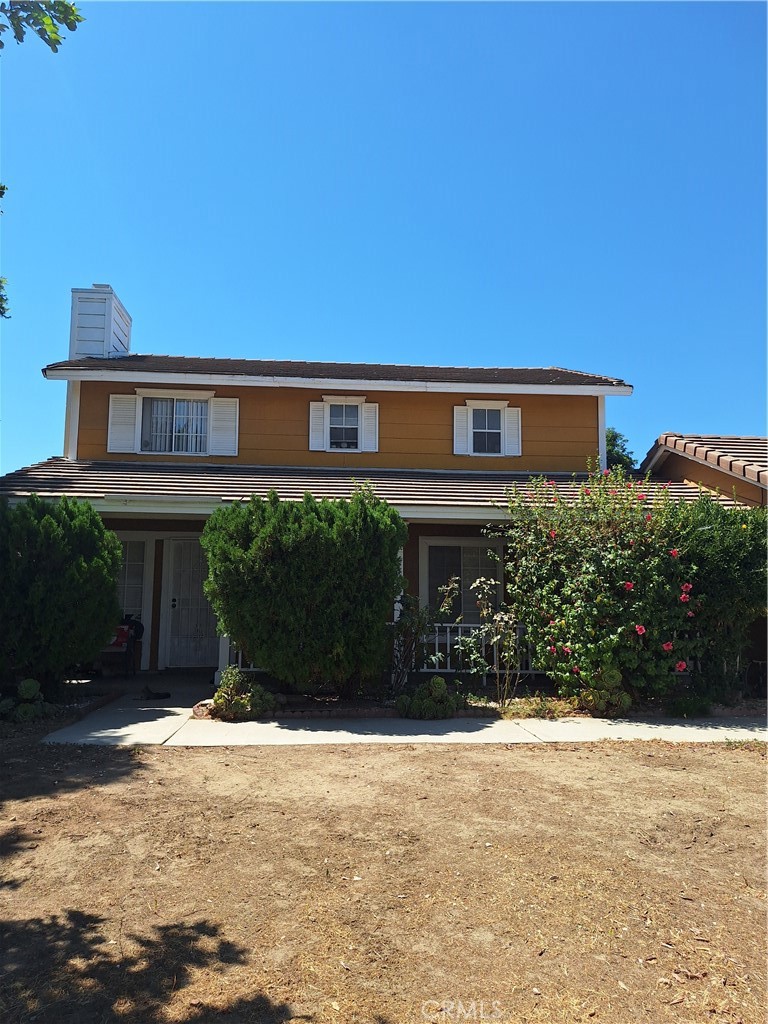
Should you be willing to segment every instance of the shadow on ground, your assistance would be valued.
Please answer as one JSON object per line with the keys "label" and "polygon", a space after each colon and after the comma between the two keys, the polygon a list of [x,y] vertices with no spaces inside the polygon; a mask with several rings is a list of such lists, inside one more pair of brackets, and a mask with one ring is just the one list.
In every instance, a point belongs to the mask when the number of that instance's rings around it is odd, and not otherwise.
{"label": "shadow on ground", "polygon": [[[177,999],[198,969],[223,974],[229,967],[246,963],[246,949],[224,939],[219,926],[205,921],[155,926],[150,935],[106,934],[104,918],[69,909],[65,914],[19,922],[0,921],[0,947],[4,952],[0,976],[0,1018],[6,1024],[98,1024],[117,1019],[123,1024],[161,1024],[167,1020],[165,1010],[171,999]],[[230,1024],[279,1024],[291,1020],[314,1021],[314,1014],[296,1014],[287,1003],[276,1003],[266,996],[256,993],[218,1007],[196,998],[190,1002],[184,1019],[187,1024],[208,1024],[225,1020]]]}

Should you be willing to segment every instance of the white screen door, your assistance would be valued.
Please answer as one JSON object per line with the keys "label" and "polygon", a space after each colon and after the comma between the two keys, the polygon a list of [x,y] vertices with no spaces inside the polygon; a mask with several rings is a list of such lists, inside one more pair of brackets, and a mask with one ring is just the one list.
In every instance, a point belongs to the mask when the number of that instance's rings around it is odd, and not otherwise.
{"label": "white screen door", "polygon": [[203,582],[207,575],[207,563],[202,547],[197,539],[189,540],[171,540],[171,585],[168,597],[170,604],[168,660],[169,667],[200,667],[215,666],[218,662],[218,639],[216,631],[216,618],[203,591]]}

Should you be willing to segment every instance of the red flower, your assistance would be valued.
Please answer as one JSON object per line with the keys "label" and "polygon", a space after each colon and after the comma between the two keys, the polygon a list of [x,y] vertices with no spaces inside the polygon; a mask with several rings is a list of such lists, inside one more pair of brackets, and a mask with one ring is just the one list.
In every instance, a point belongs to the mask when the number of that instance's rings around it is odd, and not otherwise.
{"label": "red flower", "polygon": [[630,540],[629,542],[630,546],[633,546],[635,542],[633,541],[635,540]]}
{"label": "red flower", "polygon": [[556,481],[554,480],[548,480],[547,483],[548,486],[556,486]]}
{"label": "red flower", "polygon": [[563,653],[568,654],[572,653],[572,649],[566,646],[565,646],[563,648],[562,647]]}
{"label": "red flower", "polygon": [[670,549],[669,553],[673,558],[677,558],[679,555],[679,550],[677,549]]}
{"label": "red flower", "polygon": [[644,494],[638,494],[637,496],[637,500],[642,501],[646,499],[646,495]]}
{"label": "red flower", "polygon": [[680,597],[680,601],[686,603],[690,601],[690,597],[687,593],[683,593]]}
{"label": "red flower", "polygon": [[669,641],[662,644],[662,647],[664,651],[669,652],[673,650],[673,642]]}
{"label": "red flower", "polygon": [[632,591],[634,587],[634,583],[628,581],[624,583],[624,589],[627,591]]}
{"label": "red flower", "polygon": [[645,519],[647,521],[651,521],[652,517],[651,514],[646,514]]}
{"label": "red flower", "polygon": [[555,620],[551,619],[548,624],[550,626],[556,625],[555,624]]}
{"label": "red flower", "polygon": [[553,540],[556,536],[556,531],[554,530],[550,530],[549,533],[550,536]]}
{"label": "red flower", "polygon": [[605,476],[609,476],[610,474],[610,470],[606,469],[603,470],[603,475]]}
{"label": "red flower", "polygon": [[635,629],[638,635],[641,636],[645,634],[646,632],[646,628],[642,625],[637,625],[636,624]]}
{"label": "red flower", "polygon": [[687,583],[682,584],[681,589],[684,593],[688,593],[693,589],[693,585],[691,583],[685,582]]}
{"label": "red flower", "polygon": [[549,646],[548,649],[549,652],[553,654],[556,654],[556,650],[557,650],[555,646]]}
{"label": "red flower", "polygon": [[687,613],[687,617],[695,617],[694,614],[694,612],[689,610]]}
{"label": "red flower", "polygon": [[591,495],[591,491],[590,489],[585,487],[583,493],[586,495]]}
{"label": "red flower", "polygon": [[618,490],[612,489],[608,492],[612,495],[616,495],[618,492],[616,491]]}
{"label": "red flower", "polygon": [[633,487],[633,483],[632,482],[628,482],[627,484],[627,488],[630,489]]}
{"label": "red flower", "polygon": [[573,671],[574,674],[580,674],[580,670],[578,666],[574,666],[572,671]]}
{"label": "red flower", "polygon": [[675,670],[678,672],[684,672],[687,666],[686,662],[681,660],[676,663]]}

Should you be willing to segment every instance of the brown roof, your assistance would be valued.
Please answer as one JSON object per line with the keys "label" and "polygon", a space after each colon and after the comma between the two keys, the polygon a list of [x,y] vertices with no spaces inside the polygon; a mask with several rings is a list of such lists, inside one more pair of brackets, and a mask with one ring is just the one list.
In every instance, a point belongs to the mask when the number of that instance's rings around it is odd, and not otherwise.
{"label": "brown roof", "polygon": [[768,488],[768,438],[755,436],[687,435],[672,433],[663,433],[642,461],[641,472],[656,466],[661,467],[667,453],[679,453],[699,463],[710,466]]}
{"label": "brown roof", "polygon": [[44,375],[53,370],[90,370],[126,373],[164,372],[207,375],[222,374],[284,378],[295,378],[417,382],[481,383],[505,385],[585,386],[628,387],[621,379],[555,367],[521,368],[504,367],[496,368],[424,366],[348,363],[189,357],[165,355],[129,355],[108,360],[91,357],[86,357],[54,363],[44,368]]}
{"label": "brown roof", "polygon": [[[369,483],[380,497],[397,506],[421,506],[435,510],[488,507],[503,503],[509,487],[525,492],[532,477],[524,473],[316,468],[202,464],[72,461],[58,457],[0,477],[0,494],[22,498],[33,492],[45,497],[67,496],[92,500],[127,499],[125,512],[131,512],[131,503],[141,504],[141,499],[195,500],[215,506],[223,500],[245,499],[252,495],[263,496],[274,489],[282,499],[298,500],[308,491],[318,498],[349,498],[357,484]],[[682,482],[649,481],[644,487],[650,501],[667,489],[673,499],[692,500],[698,496],[698,489]],[[586,475],[552,474],[563,501],[574,496]],[[734,505],[733,499],[721,497],[723,504]]]}

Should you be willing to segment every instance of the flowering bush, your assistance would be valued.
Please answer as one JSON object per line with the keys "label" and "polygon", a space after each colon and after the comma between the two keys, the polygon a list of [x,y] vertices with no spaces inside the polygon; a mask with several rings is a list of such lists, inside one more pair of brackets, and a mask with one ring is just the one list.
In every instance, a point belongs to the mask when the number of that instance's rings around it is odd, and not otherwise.
{"label": "flowering bush", "polygon": [[[518,492],[509,496],[509,523],[498,532],[504,537],[508,601],[516,608],[533,650],[535,663],[559,684],[560,695],[576,697],[583,708],[594,711],[625,710],[638,697],[669,697],[691,686],[692,673],[700,680],[722,665],[719,635],[726,629],[737,647],[754,616],[747,613],[764,581],[764,510],[729,510],[707,497],[693,503],[675,503],[665,494],[650,505],[645,481],[628,478],[621,468],[592,473],[573,504],[560,500],[555,482],[534,481],[527,503]],[[748,571],[752,579],[746,601],[723,600],[724,579],[738,562],[740,583]],[[734,580],[725,587],[729,595],[741,585]]]}

